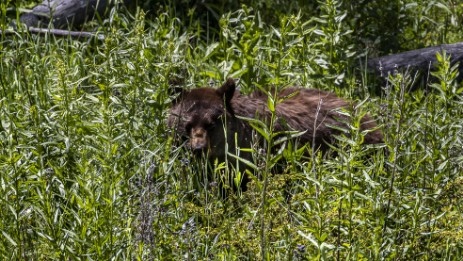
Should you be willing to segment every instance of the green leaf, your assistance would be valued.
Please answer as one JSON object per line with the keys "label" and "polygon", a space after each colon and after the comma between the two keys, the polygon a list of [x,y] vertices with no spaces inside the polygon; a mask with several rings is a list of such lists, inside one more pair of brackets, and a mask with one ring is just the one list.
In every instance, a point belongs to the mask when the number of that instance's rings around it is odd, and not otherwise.
{"label": "green leaf", "polygon": [[212,55],[218,50],[220,46],[219,43],[216,42],[211,44],[207,47],[203,60],[208,60],[210,57]]}
{"label": "green leaf", "polygon": [[8,235],[10,234],[8,234],[4,231],[2,231],[3,236],[15,247],[17,246],[17,243]]}
{"label": "green leaf", "polygon": [[268,96],[267,103],[267,105],[269,109],[272,113],[275,113],[275,103],[274,99],[270,96]]}

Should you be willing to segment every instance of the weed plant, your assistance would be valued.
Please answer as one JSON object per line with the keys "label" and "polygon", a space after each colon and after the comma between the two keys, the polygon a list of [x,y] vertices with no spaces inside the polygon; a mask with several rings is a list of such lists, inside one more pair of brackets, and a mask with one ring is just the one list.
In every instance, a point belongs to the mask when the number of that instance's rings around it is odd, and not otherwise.
{"label": "weed plant", "polygon": [[[211,32],[190,20],[184,21],[172,15],[174,11],[160,13],[150,21],[140,9],[134,16],[116,9],[98,28],[106,36],[104,41],[61,38],[50,35],[33,35],[20,31],[13,35],[0,37],[0,259],[11,260],[323,260],[457,260],[463,255],[462,232],[463,154],[461,85],[456,80],[459,68],[450,65],[450,54],[438,54],[437,71],[431,72],[425,85],[411,92],[415,74],[398,71],[381,86],[381,95],[370,95],[372,81],[352,73],[358,55],[362,55],[352,24],[360,20],[349,20],[349,10],[343,1],[318,2],[318,15],[309,19],[302,12],[291,15],[280,14],[272,23],[253,8],[245,6],[221,15],[218,32]],[[255,160],[248,163],[254,171],[246,191],[236,190],[236,171],[227,164],[192,158],[189,152],[175,140],[172,131],[166,128],[165,119],[172,99],[169,88],[172,79],[181,79],[180,87],[217,86],[228,77],[239,78],[240,92],[249,93],[257,89],[270,93],[268,105],[271,111],[282,97],[275,97],[269,87],[282,88],[292,85],[329,90],[356,102],[352,109],[341,111],[351,117],[329,154],[318,153],[309,145],[299,148],[291,142],[277,139],[272,125],[250,120],[257,133],[266,140],[267,148],[242,148],[253,152]],[[385,145],[367,146],[362,144],[365,133],[359,131],[360,120],[367,112],[377,119],[385,136]],[[454,39],[456,33],[449,24],[436,19],[438,26],[448,31],[438,39]],[[411,34],[433,35],[426,23],[419,27],[402,28]],[[461,13],[463,7],[459,4],[448,12]],[[0,28],[7,27],[7,19],[2,19]],[[230,162],[238,157],[229,155]],[[4,15],[6,6],[0,5]]]}

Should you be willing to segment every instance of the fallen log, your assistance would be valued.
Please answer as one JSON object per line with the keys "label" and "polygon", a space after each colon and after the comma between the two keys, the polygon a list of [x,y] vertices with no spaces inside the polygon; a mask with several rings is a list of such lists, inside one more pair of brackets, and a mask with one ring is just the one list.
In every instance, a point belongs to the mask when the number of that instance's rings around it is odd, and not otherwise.
{"label": "fallen log", "polygon": [[[463,42],[459,43],[451,44],[446,44],[420,49],[374,58],[368,59],[367,64],[368,68],[376,74],[382,77],[386,77],[390,74],[394,75],[396,71],[407,70],[410,72],[416,71],[423,72],[428,72],[430,68],[432,70],[437,62],[436,53],[442,53],[444,50],[450,57],[450,61],[452,65],[463,60]],[[462,77],[462,63],[459,64],[460,77]]]}
{"label": "fallen log", "polygon": [[[31,12],[21,15],[19,21],[29,27],[49,27],[50,22],[52,24],[54,29],[62,29],[77,28],[85,23],[98,17],[103,17],[105,12],[110,8],[115,1],[107,0],[43,0],[43,2],[33,8]],[[128,3],[132,0],[124,0],[123,3]]]}

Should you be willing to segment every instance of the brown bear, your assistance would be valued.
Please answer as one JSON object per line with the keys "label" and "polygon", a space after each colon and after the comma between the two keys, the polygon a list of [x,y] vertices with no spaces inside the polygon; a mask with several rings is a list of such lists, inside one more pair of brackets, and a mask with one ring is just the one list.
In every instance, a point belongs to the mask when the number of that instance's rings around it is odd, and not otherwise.
{"label": "brown bear", "polygon": [[[253,130],[248,121],[238,117],[255,118],[268,122],[272,114],[267,104],[268,97],[262,91],[246,96],[235,90],[235,83],[233,79],[228,79],[219,89],[207,88],[194,89],[190,91],[182,90],[172,107],[167,122],[169,127],[177,130],[177,133],[187,138],[189,146],[194,152],[205,153],[210,160],[225,161],[227,145],[230,153],[235,154],[238,148],[251,148],[253,144]],[[326,143],[333,143],[333,136],[342,133],[339,129],[347,127],[348,118],[338,110],[342,108],[348,108],[351,104],[332,93],[320,90],[294,87],[282,89],[276,96],[283,101],[276,104],[275,111],[276,119],[274,127],[275,132],[292,131],[305,132],[297,138],[299,144],[312,144],[316,148],[327,149]],[[377,127],[376,122],[367,115],[361,119],[361,131],[370,130],[364,137],[364,143],[369,144],[383,143],[383,134]],[[249,153],[239,155],[251,160]]]}

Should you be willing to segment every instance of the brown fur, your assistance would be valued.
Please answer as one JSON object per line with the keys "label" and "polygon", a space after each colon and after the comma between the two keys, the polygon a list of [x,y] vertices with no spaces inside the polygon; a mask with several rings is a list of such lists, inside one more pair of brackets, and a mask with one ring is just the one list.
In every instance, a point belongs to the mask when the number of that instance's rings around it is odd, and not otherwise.
{"label": "brown fur", "polygon": [[[230,152],[235,153],[235,147],[248,148],[252,146],[252,129],[247,122],[236,117],[240,116],[268,121],[271,116],[267,103],[267,96],[260,92],[245,96],[236,91],[234,81],[230,79],[219,89],[207,88],[201,88],[183,92],[170,110],[170,115],[167,121],[169,127],[177,129],[178,133],[189,138],[189,145],[193,151],[207,151],[209,158],[224,160],[226,143]],[[294,131],[306,131],[302,136],[298,137],[299,142],[303,144],[316,142],[314,144],[316,148],[323,148],[325,143],[333,143],[333,136],[341,133],[329,125],[346,128],[344,121],[348,122],[348,118],[337,111],[341,108],[347,108],[352,105],[332,93],[320,90],[291,87],[283,90],[276,96],[281,99],[286,96],[292,95],[282,102],[277,104],[275,110],[277,118],[274,131],[296,130]],[[383,142],[383,136],[381,131],[377,129],[365,135],[363,143],[374,144]],[[367,115],[361,121],[361,130],[376,129],[376,123]],[[235,133],[237,133],[237,144],[235,144]],[[227,138],[225,140],[225,130]]]}

